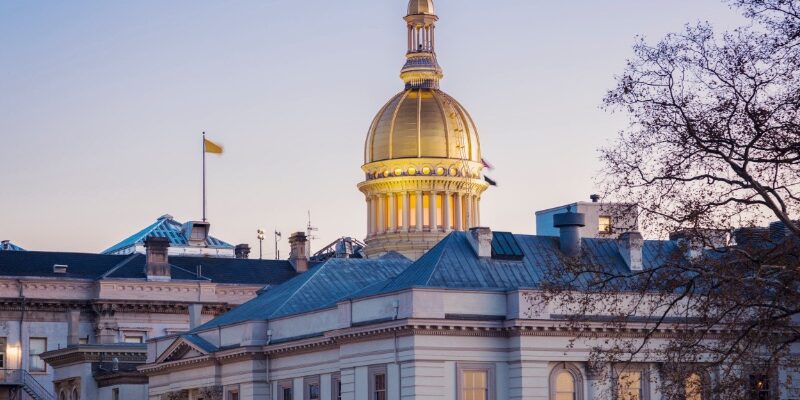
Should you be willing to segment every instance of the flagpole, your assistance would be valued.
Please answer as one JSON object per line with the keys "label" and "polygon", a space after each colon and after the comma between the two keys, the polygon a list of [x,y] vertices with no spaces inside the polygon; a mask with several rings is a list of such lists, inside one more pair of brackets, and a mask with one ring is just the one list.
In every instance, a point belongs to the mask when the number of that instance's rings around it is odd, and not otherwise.
{"label": "flagpole", "polygon": [[205,222],[207,221],[206,216],[206,160],[205,137],[205,132],[203,132],[203,136],[202,153],[203,157],[202,162],[202,175],[203,173],[202,180],[202,221]]}

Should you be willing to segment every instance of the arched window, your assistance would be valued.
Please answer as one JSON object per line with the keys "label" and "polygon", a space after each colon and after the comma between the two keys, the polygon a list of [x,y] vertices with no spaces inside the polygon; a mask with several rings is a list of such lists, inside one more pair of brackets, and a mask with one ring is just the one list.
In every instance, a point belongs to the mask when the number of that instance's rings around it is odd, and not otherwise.
{"label": "arched window", "polygon": [[704,400],[703,391],[703,381],[699,373],[694,372],[689,374],[685,380],[685,400]]}
{"label": "arched window", "polygon": [[63,390],[61,390],[59,394],[59,400],[67,400],[67,395],[65,391]]}
{"label": "arched window", "polygon": [[80,400],[77,387],[76,389],[75,387],[72,392],[71,400]]}
{"label": "arched window", "polygon": [[567,363],[559,363],[551,370],[549,382],[549,386],[550,400],[583,400],[583,379],[581,371],[577,366]]}

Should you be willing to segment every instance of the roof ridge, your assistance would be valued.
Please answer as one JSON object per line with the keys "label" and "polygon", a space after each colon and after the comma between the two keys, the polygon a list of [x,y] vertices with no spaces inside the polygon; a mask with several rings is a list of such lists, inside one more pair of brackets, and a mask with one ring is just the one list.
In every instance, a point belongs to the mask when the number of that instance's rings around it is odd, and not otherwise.
{"label": "roof ridge", "polygon": [[143,229],[129,236],[113,245],[102,252],[104,254],[124,248],[123,244],[130,245],[131,240],[134,240],[134,243],[138,241],[138,239],[152,232],[155,228],[164,223],[168,219],[157,219],[156,221]]}
{"label": "roof ridge", "polygon": [[443,255],[446,248],[449,243],[445,243],[453,240],[451,238],[455,236],[455,232],[452,232],[444,238],[439,245],[443,246],[439,252],[438,256],[435,261],[429,275],[423,284],[428,285],[433,277],[435,271],[439,268],[439,265]]}

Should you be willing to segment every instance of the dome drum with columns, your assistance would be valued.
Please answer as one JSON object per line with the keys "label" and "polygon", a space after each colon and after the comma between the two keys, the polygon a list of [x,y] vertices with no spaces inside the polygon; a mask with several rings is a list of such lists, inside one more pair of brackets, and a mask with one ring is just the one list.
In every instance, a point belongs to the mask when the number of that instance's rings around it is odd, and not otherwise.
{"label": "dome drum with columns", "polygon": [[412,259],[417,259],[452,230],[465,230],[480,224],[480,196],[489,186],[480,178],[483,166],[477,129],[465,108],[454,99],[439,89],[439,82],[443,75],[435,54],[435,23],[438,19],[434,13],[433,0],[410,0],[406,20],[408,27],[408,44],[407,61],[401,71],[401,77],[405,83],[405,89],[387,102],[378,113],[370,126],[365,144],[365,163],[362,168],[365,173],[365,181],[357,185],[366,196],[368,225],[366,255],[378,256],[391,251],[396,251]]}

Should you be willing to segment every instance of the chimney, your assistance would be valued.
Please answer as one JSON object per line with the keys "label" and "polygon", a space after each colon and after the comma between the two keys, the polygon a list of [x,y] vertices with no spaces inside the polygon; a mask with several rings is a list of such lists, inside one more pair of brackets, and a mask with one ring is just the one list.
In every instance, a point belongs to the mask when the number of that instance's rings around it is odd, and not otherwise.
{"label": "chimney", "polygon": [[644,241],[643,237],[640,232],[632,231],[623,233],[618,237],[617,241],[618,249],[622,257],[631,271],[641,271],[643,268],[643,254],[642,256]]}
{"label": "chimney", "polygon": [[335,258],[349,258],[353,253],[353,243],[351,238],[347,237],[343,237],[336,243],[335,248]]}
{"label": "chimney", "polygon": [[235,258],[240,259],[248,259],[251,250],[248,244],[240,244],[235,247]]}
{"label": "chimney", "polygon": [[308,242],[305,232],[296,232],[291,235],[289,239],[290,247],[290,252],[289,261],[297,272],[306,272],[308,268],[307,248]]}
{"label": "chimney", "polygon": [[493,235],[491,229],[487,227],[474,227],[469,229],[468,236],[468,241],[479,258],[490,258],[492,250],[492,241]]}
{"label": "chimney", "polygon": [[573,257],[579,256],[581,251],[581,237],[580,228],[585,226],[585,215],[581,213],[573,213],[570,208],[566,213],[557,214],[553,216],[554,226],[560,230],[560,248],[563,253],[568,256]]}
{"label": "chimney", "polygon": [[597,194],[592,194],[591,196],[590,194],[590,199],[592,202],[593,203],[598,203],[601,197]]}
{"label": "chimney", "polygon": [[201,325],[202,323],[202,311],[203,305],[195,303],[188,306],[189,316],[189,329],[191,330]]}
{"label": "chimney", "polygon": [[70,310],[66,312],[67,322],[67,346],[77,346],[79,343],[79,330],[80,314],[80,310]]}
{"label": "chimney", "polygon": [[146,239],[144,244],[146,249],[146,259],[145,272],[147,280],[160,281],[168,281],[171,279],[170,268],[168,261],[168,255],[169,239],[162,237],[151,236]]}

